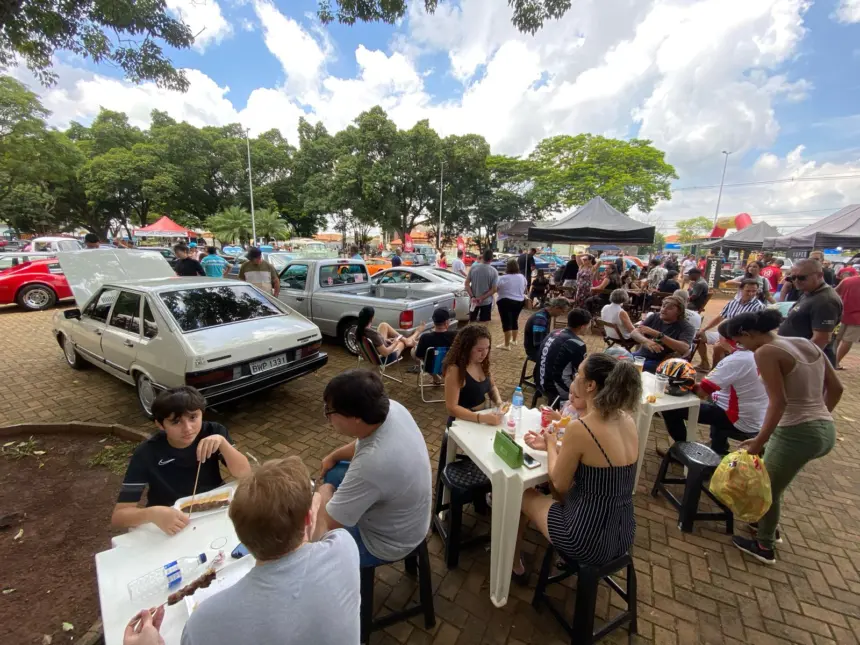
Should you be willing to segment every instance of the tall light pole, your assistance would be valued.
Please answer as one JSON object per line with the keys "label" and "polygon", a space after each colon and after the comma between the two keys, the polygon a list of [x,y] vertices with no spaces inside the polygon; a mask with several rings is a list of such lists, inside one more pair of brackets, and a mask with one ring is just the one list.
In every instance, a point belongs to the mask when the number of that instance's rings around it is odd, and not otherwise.
{"label": "tall light pole", "polygon": [[437,233],[437,249],[441,252],[441,243],[442,221],[443,200],[444,180],[444,161],[441,162],[440,179],[440,193],[439,197],[440,201],[439,208],[439,219]]}
{"label": "tall light pole", "polygon": [[252,234],[253,240],[252,245],[256,247],[256,234],[255,217],[253,195],[252,173],[251,166],[250,143],[249,133],[250,129],[249,128],[245,130],[246,136],[248,168],[249,191],[252,226]]}
{"label": "tall light pole", "polygon": [[724,150],[720,152],[725,155],[724,166],[721,179],[715,213],[714,222],[715,227],[717,221],[720,207],[721,197],[726,172],[728,157],[733,152],[729,152]]}

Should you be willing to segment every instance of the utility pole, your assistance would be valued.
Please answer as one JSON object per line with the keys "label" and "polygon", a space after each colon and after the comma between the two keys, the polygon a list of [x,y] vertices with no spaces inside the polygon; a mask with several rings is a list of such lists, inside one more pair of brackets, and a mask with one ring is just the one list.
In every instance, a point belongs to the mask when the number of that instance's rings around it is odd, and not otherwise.
{"label": "utility pole", "polygon": [[440,252],[441,250],[442,216],[443,204],[444,176],[444,161],[441,162],[440,179],[440,193],[439,197],[440,201],[439,208],[439,219],[437,233],[437,248]]}
{"label": "utility pole", "polygon": [[721,197],[725,177],[728,158],[732,153],[724,150],[722,152],[725,156],[724,165],[719,190],[715,213],[714,222],[714,226],[716,226],[717,221],[720,207]]}
{"label": "utility pole", "polygon": [[255,217],[253,195],[252,173],[251,164],[249,128],[245,130],[246,136],[248,168],[249,191],[252,228],[252,246],[256,246],[256,241],[257,239],[256,234]]}

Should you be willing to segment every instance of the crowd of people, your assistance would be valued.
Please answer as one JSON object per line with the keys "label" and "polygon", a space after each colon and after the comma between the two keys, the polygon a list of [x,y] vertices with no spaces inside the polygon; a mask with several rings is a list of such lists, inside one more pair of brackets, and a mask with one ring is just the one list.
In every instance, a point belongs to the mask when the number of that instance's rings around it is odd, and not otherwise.
{"label": "crowd of people", "polygon": [[[525,322],[521,348],[534,363],[533,381],[557,418],[569,420],[561,437],[555,428],[524,435],[527,446],[546,452],[550,488],[525,491],[516,554],[529,521],[567,558],[599,566],[629,551],[635,534],[632,498],[639,449],[635,415],[642,398],[641,379],[632,359],[644,358],[644,370],[654,372],[665,358],[701,356],[704,374],[692,391],[702,399],[698,422],[709,427],[711,449],[724,456],[733,440],[752,454],[762,454],[772,485],[773,503],[766,515],[750,527],[752,537],[734,536],[735,546],[764,563],[775,563],[784,491],[806,464],[829,453],[836,441],[832,413],[843,392],[835,367],[860,336],[860,276],[844,275],[836,290],[827,283],[825,269],[815,257],[797,261],[785,279],[766,269],[778,264],[752,262],[737,283],[737,294],[709,321],[702,317],[710,292],[697,263],[669,256],[653,261],[635,277],[610,264],[599,287],[612,289],[599,315],[636,348],[630,353],[588,353],[584,337],[593,318],[585,303],[594,296],[595,257],[574,256],[561,272],[574,297],[545,299]],[[432,505],[431,466],[425,439],[408,409],[388,396],[377,371],[357,369],[338,374],[325,386],[321,411],[333,430],[350,441],[323,458],[315,486],[299,457],[269,461],[254,469],[234,446],[226,427],[202,419],[207,403],[191,386],[160,392],[152,408],[158,432],[138,447],[131,459],[113,515],[114,525],[129,528],[151,521],[170,536],[186,528],[189,517],[172,507],[176,499],[191,494],[199,464],[199,493],[222,486],[221,465],[239,482],[228,513],[239,537],[258,564],[244,579],[201,606],[188,620],[181,643],[358,643],[359,568],[395,562],[410,554],[427,536]],[[374,326],[372,307],[360,312],[357,338],[371,342],[385,362],[410,354],[418,361],[439,360],[439,370],[425,365],[443,387],[448,426],[457,420],[499,428],[504,419],[504,400],[493,373],[493,340],[488,324],[496,303],[505,340],[495,348],[510,351],[519,344],[519,319],[532,291],[533,253],[510,259],[500,277],[488,252],[466,272],[466,288],[471,298],[470,324],[456,331],[449,329],[449,311],[435,310],[429,331],[420,326],[405,336],[384,323]],[[659,310],[635,324],[626,310],[632,290],[659,294],[669,281],[679,288],[662,294]],[[154,643],[163,613],[143,611],[130,622],[126,635],[128,645]],[[662,413],[670,438],[684,442],[689,434],[685,409]],[[788,289],[798,290],[799,297],[786,317],[769,305]],[[511,575],[518,583],[528,580],[527,564],[517,554]],[[323,624],[314,608],[324,603],[329,609]],[[840,324],[836,353],[831,336]]]}

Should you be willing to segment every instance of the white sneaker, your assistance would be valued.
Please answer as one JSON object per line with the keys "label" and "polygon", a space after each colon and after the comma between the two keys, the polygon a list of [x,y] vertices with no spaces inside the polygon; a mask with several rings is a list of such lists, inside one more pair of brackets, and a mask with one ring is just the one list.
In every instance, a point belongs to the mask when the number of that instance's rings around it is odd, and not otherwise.
{"label": "white sneaker", "polygon": [[507,345],[503,344],[500,344],[495,347],[498,349],[499,349],[507,351],[511,351],[511,347]]}

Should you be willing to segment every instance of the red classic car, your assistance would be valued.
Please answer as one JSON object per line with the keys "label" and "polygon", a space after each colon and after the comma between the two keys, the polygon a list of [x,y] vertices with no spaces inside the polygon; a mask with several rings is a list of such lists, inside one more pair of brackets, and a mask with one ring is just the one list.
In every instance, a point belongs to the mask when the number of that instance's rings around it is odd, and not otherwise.
{"label": "red classic car", "polygon": [[45,310],[53,306],[57,300],[74,297],[60,266],[56,258],[49,258],[25,262],[0,271],[0,305],[17,303],[22,308],[33,311]]}

